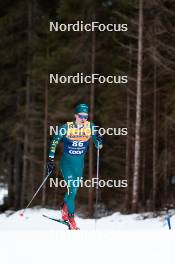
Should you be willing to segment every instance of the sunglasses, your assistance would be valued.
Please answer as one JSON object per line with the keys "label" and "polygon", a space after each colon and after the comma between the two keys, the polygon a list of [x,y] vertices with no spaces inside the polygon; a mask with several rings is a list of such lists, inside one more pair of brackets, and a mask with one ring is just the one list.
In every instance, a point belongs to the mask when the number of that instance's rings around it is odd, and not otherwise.
{"label": "sunglasses", "polygon": [[88,115],[84,115],[78,114],[78,117],[81,119],[88,119]]}

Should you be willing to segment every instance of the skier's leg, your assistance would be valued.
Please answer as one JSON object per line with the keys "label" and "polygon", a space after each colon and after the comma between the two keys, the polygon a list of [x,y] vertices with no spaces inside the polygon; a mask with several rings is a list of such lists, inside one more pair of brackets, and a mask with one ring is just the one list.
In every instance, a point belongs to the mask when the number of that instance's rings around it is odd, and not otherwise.
{"label": "skier's leg", "polygon": [[75,200],[78,188],[76,188],[71,186],[70,185],[69,190],[66,194],[64,198],[64,202],[66,203],[68,209],[68,213],[70,214],[74,214],[75,210]]}
{"label": "skier's leg", "polygon": [[82,176],[83,170],[83,163],[81,162],[76,163],[74,159],[74,161],[73,163],[63,157],[61,161],[60,167],[65,181],[66,181],[68,188],[68,190],[64,198],[64,202],[66,203],[69,215],[70,214],[74,214],[75,208],[75,200],[76,196],[79,186],[80,181]]}
{"label": "skier's leg", "polygon": [[69,225],[70,229],[75,230],[79,229],[74,218],[75,204],[75,200],[82,176],[83,172],[84,162],[81,160],[74,159],[73,161],[68,159],[69,160],[63,158],[61,161],[61,170],[64,178],[67,183],[68,187],[68,191],[65,196],[64,199],[64,203],[66,204],[67,212],[67,216],[69,223]]}
{"label": "skier's leg", "polygon": [[64,170],[64,178],[67,183],[67,186],[68,190],[64,198],[64,202],[66,203],[69,215],[70,214],[74,214],[75,208],[75,200],[77,193],[79,187],[80,177],[76,177],[75,170],[74,172],[73,168],[71,169],[66,168],[66,170]]}
{"label": "skier's leg", "polygon": [[64,200],[66,202],[68,210],[68,215],[69,227],[71,230],[75,230],[80,229],[77,226],[74,216],[75,206],[75,199],[78,189],[79,188],[71,185],[69,187],[69,193],[66,194]]}

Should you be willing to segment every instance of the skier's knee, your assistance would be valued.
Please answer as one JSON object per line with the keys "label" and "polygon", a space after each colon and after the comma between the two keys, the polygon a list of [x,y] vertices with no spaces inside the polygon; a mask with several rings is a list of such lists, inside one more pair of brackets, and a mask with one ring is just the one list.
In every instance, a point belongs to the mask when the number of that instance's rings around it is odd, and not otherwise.
{"label": "skier's knee", "polygon": [[77,189],[70,189],[69,194],[72,198],[75,198],[77,193]]}

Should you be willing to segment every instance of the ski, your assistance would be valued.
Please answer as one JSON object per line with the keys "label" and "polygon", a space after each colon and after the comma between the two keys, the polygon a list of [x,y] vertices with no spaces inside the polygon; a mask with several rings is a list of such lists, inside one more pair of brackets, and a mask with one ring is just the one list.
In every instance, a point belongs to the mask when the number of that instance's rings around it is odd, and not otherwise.
{"label": "ski", "polygon": [[62,219],[53,218],[49,216],[43,214],[42,216],[50,220],[55,221],[62,224],[66,225],[68,228],[69,229],[70,229],[70,225],[69,225],[68,221],[60,220]]}

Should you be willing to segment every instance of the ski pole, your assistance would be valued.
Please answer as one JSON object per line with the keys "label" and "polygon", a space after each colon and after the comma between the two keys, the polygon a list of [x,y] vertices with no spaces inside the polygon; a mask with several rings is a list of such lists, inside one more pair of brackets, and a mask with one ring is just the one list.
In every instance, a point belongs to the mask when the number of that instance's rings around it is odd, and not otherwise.
{"label": "ski pole", "polygon": [[170,215],[168,213],[165,219],[167,222],[169,230],[173,229],[172,228],[171,223],[171,217],[174,215]]}
{"label": "ski pole", "polygon": [[167,216],[166,220],[167,218],[167,221],[169,230],[171,230],[171,223],[170,216]]}
{"label": "ski pole", "polygon": [[99,144],[98,142],[97,157],[97,164],[96,168],[97,166],[96,176],[97,180],[96,191],[96,198],[95,213],[95,218],[97,218],[97,213],[98,199],[98,189],[99,175],[99,165],[100,153]]}
{"label": "ski pole", "polygon": [[27,205],[23,210],[21,214],[19,215],[23,216],[25,211],[30,205],[40,190],[50,175],[51,175],[52,171],[48,172],[45,178],[35,193],[30,201]]}

